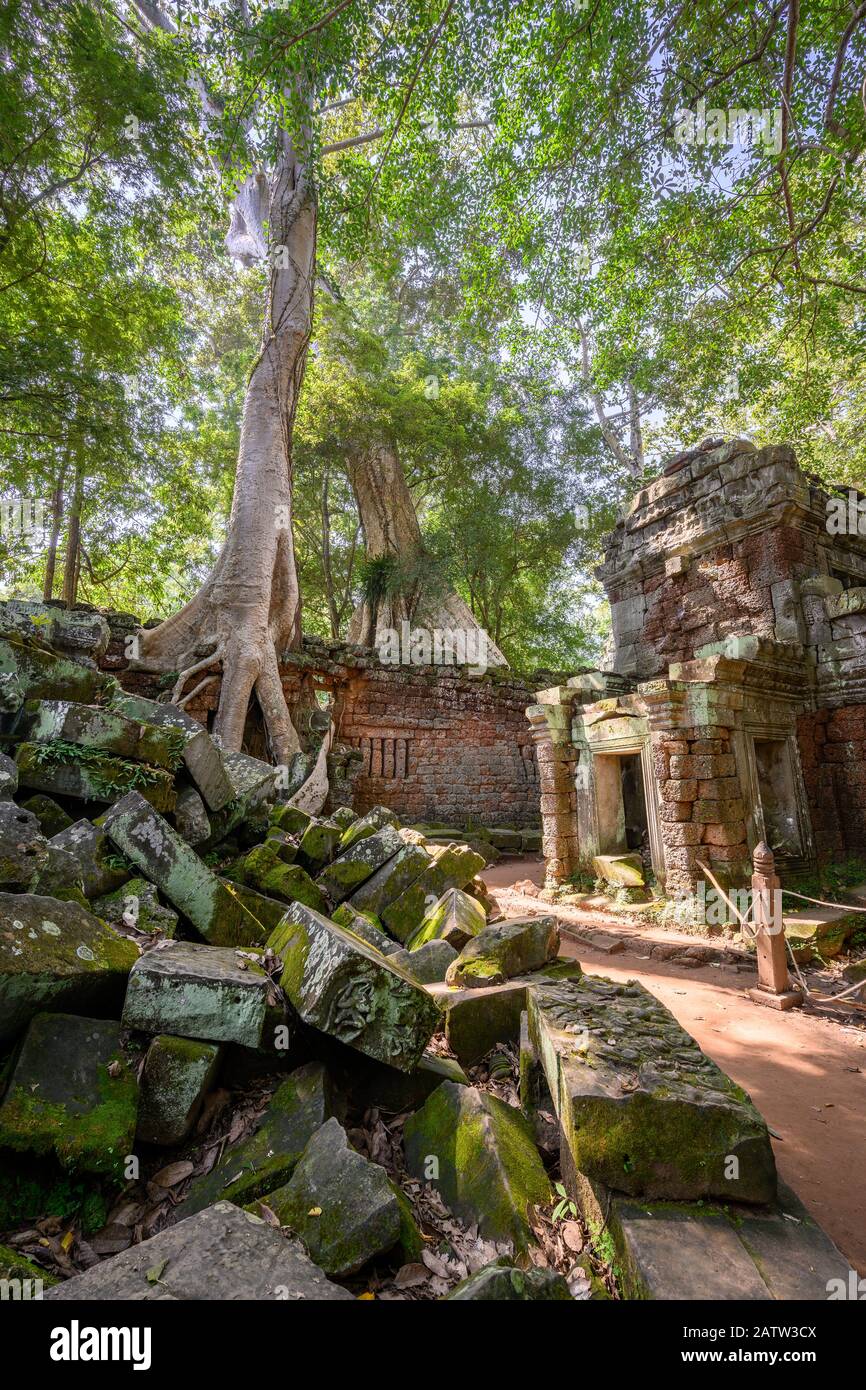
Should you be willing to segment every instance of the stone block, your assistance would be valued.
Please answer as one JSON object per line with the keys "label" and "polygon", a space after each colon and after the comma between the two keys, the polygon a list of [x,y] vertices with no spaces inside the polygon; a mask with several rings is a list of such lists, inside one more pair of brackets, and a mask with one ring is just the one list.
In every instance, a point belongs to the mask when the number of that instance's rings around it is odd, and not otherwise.
{"label": "stone block", "polygon": [[124,1026],[154,1034],[164,1033],[213,1042],[234,1042],[254,1049],[261,1045],[273,988],[266,973],[255,963],[232,949],[175,941],[141,956],[130,974],[122,1018]]}

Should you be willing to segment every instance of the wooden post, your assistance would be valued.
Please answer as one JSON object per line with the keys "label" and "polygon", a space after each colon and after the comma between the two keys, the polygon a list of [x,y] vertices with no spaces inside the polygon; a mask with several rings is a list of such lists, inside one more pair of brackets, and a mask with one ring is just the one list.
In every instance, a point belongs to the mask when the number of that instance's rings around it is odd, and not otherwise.
{"label": "wooden post", "polygon": [[758,985],[747,992],[754,1002],[781,1010],[786,1010],[803,1003],[802,992],[791,987],[787,964],[779,878],[775,873],[774,854],[763,841],[756,848],[753,855],[753,873],[751,881],[753,900],[753,923],[756,933]]}

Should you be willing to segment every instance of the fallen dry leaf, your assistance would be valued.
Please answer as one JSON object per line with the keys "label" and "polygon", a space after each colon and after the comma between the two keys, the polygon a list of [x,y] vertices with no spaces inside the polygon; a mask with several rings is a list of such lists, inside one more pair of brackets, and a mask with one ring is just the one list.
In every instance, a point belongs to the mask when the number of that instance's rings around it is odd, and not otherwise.
{"label": "fallen dry leaf", "polygon": [[167,1165],[163,1168],[150,1179],[151,1184],[161,1188],[169,1188],[175,1186],[192,1175],[196,1166],[188,1160],[181,1160]]}

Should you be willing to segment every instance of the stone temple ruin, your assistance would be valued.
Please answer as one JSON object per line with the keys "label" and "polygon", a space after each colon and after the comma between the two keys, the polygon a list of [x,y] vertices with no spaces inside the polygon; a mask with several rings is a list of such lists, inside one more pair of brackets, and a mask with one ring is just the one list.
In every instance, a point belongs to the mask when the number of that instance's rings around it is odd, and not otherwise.
{"label": "stone temple ruin", "polygon": [[[474,690],[463,672],[387,671],[359,649],[308,644],[283,667],[307,741],[289,785],[255,752],[225,752],[210,735],[207,699],[184,709],[150,691],[122,659],[124,617],[20,602],[0,606],[0,1281],[41,1281],[47,1299],[456,1299],[823,1299],[849,1277],[845,1259],[777,1175],[769,1128],[755,1106],[642,984],[590,975],[561,946],[558,920],[540,903],[507,920],[481,877],[485,845],[459,830],[477,812],[511,848],[530,849],[539,786],[550,877],[558,882],[589,861],[614,877],[654,873],[669,886],[694,883],[699,855],[729,878],[745,875],[752,844],[766,835],[791,866],[860,841],[865,796],[853,750],[866,735],[857,699],[866,545],[829,536],[822,524],[826,498],[801,475],[790,451],[737,444],[685,454],[643,492],[610,540],[603,572],[614,605],[615,670],[585,673],[544,690],[529,713],[538,759],[537,783],[519,680],[501,672]],[[316,742],[335,723],[327,801],[303,805]],[[398,813],[454,816],[455,829],[401,825]],[[578,1237],[562,1235],[562,1193]]]}
{"label": "stone temple ruin", "polygon": [[700,860],[722,883],[747,883],[753,850],[763,839],[772,847],[781,875],[812,869],[821,857],[850,855],[866,848],[866,536],[846,523],[863,510],[804,474],[788,446],[757,448],[747,441],[711,442],[673,458],[662,475],[641,490],[607,539],[600,575],[611,603],[614,647],[610,670],[585,672],[538,694],[529,714],[538,760],[548,882],[557,886],[582,868],[613,882],[640,884],[651,874],[670,894],[695,888]]}

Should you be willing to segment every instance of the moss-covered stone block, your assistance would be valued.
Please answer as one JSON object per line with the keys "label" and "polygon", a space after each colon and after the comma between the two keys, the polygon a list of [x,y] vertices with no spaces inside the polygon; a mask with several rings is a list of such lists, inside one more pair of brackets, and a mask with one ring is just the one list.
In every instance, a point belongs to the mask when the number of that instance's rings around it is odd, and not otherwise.
{"label": "moss-covered stone block", "polygon": [[[466,846],[454,844],[447,847],[436,859],[396,900],[383,910],[382,917],[383,925],[399,940],[407,943],[426,915],[448,889],[463,889],[484,866],[484,859]],[[420,940],[411,944],[424,944]],[[450,944],[457,946],[453,939]]]}
{"label": "moss-covered stone block", "polygon": [[57,655],[34,643],[9,637],[0,639],[0,675],[13,677],[23,700],[30,698],[49,699],[71,699],[90,704],[114,688],[116,683],[113,677],[72,659]]}
{"label": "moss-covered stone block", "polygon": [[281,1222],[300,1236],[311,1258],[328,1274],[344,1278],[356,1272],[376,1256],[390,1250],[401,1237],[401,1210],[385,1170],[351,1149],[344,1129],[336,1118],[331,1118],[312,1136],[288,1183],[267,1195],[267,1204]]}
{"label": "moss-covered stone block", "polygon": [[399,824],[399,820],[395,813],[388,808],[381,806],[375,806],[363,816],[354,820],[344,831],[340,843],[340,852],[344,853],[361,840],[375,833],[380,829],[386,826],[397,828]]}
{"label": "moss-covered stone block", "polygon": [[433,1092],[423,1107],[406,1121],[404,1132],[407,1171],[435,1187],[452,1213],[469,1223],[477,1223],[480,1234],[493,1241],[512,1241],[516,1249],[525,1250],[533,1240],[529,1218],[529,1206],[546,1204],[551,1198],[550,1184],[526,1120],[521,1113],[495,1097],[476,1088],[445,1082]]}
{"label": "moss-covered stone block", "polygon": [[140,1097],[137,1138],[144,1143],[167,1146],[181,1143],[191,1131],[206,1095],[212,1085],[219,1067],[222,1051],[218,1045],[170,1035],[159,1035],[153,1039],[148,1050],[140,1079]]}
{"label": "moss-covered stone block", "polygon": [[378,916],[416,880],[432,863],[431,857],[420,845],[404,844],[402,848],[369,877],[350,897],[351,906],[358,910],[372,912]]}
{"label": "moss-covered stone block", "polygon": [[267,944],[284,962],[280,982],[287,998],[304,1022],[352,1047],[402,1070],[413,1070],[439,1022],[439,1011],[433,1000],[408,974],[394,967],[379,952],[312,909],[294,903]]}
{"label": "moss-covered stone block", "polygon": [[119,1015],[130,972],[140,956],[137,946],[77,904],[36,895],[0,893],[0,1043],[17,1035],[36,1014],[47,1010]]}
{"label": "moss-covered stone block", "polygon": [[134,790],[159,811],[172,811],[175,804],[174,776],[164,770],[89,750],[77,751],[77,745],[24,742],[17,747],[16,760],[21,787],[93,802],[112,803]]}
{"label": "moss-covered stone block", "polygon": [[0,1148],[42,1156],[53,1153],[63,1168],[122,1178],[125,1158],[133,1152],[138,1098],[138,1084],[120,1046],[120,1026],[112,1021],[43,1012],[31,1021],[12,1072],[0,1110]]}
{"label": "moss-covered stone block", "polygon": [[119,758],[145,763],[174,772],[181,765],[183,750],[183,737],[169,727],[159,727],[128,718],[116,710],[84,704],[70,700],[27,700],[16,726],[16,736],[29,740],[48,743],[59,741],[111,754]]}
{"label": "moss-covered stone block", "polygon": [[334,903],[339,903],[350,896],[378,870],[402,850],[404,843],[394,826],[386,825],[353,843],[348,849],[342,850],[340,854],[323,872],[317,880],[320,887]]}
{"label": "moss-covered stone block", "polygon": [[321,912],[327,911],[327,902],[321,890],[301,865],[279,863],[261,877],[257,884],[264,894],[289,904],[297,902]]}
{"label": "moss-covered stone block", "polygon": [[43,793],[38,793],[21,802],[21,807],[34,815],[39,823],[42,834],[49,839],[70,827],[73,823],[73,818],[55,801],[49,796]]}
{"label": "moss-covered stone block", "polygon": [[211,945],[253,945],[263,941],[264,933],[260,924],[165,820],[157,814],[137,792],[132,792],[110,809],[104,819],[104,828],[117,849],[149,878]]}
{"label": "moss-covered stone block", "polygon": [[36,817],[11,801],[0,801],[0,887],[13,891],[28,892],[34,888],[40,875],[46,868],[49,861],[49,846],[42,833]]}
{"label": "moss-covered stone block", "polygon": [[129,879],[120,889],[93,900],[92,909],[95,914],[114,927],[126,927],[170,938],[175,936],[178,919],[177,913],[160,903],[155,885],[141,877]]}
{"label": "moss-covered stone block", "polygon": [[461,952],[468,942],[487,926],[486,912],[477,899],[457,888],[449,888],[436,901],[413,932],[408,936],[407,945],[412,952],[435,940],[445,941],[457,952]]}
{"label": "moss-covered stone block", "polygon": [[748,1202],[770,1202],[776,1193],[775,1165],[766,1124],[745,1093],[713,1063],[652,994],[634,982],[621,984],[592,975],[579,980],[530,982],[527,992],[530,1036],[542,1066],[575,1167],[592,1179],[635,1196],[689,1200],[712,1197]]}
{"label": "moss-covered stone block", "polygon": [[334,910],[330,919],[386,956],[397,954],[402,951],[400,945],[384,932],[374,914],[355,910],[347,901]]}
{"label": "moss-covered stone block", "polygon": [[130,974],[122,1017],[124,1026],[153,1034],[165,1033],[212,1042],[233,1042],[256,1049],[262,1042],[272,991],[268,976],[256,962],[231,949],[174,941],[141,957]]}
{"label": "moss-covered stone block", "polygon": [[114,891],[133,876],[133,869],[107,837],[103,828],[86,819],[82,818],[51,838],[51,844],[71,854],[78,864],[85,897],[92,900]]}
{"label": "moss-covered stone block", "polygon": [[[30,1299],[41,1297],[41,1290],[59,1283],[58,1278],[32,1261],[22,1256],[9,1246],[0,1245],[0,1302],[16,1295],[14,1291],[17,1280],[18,1297]],[[10,1292],[3,1292],[4,1283]]]}
{"label": "moss-covered stone block", "polygon": [[485,927],[465,945],[459,956],[449,967],[445,978],[449,984],[470,988],[502,983],[507,979],[539,969],[556,958],[560,943],[559,929],[554,917],[529,917],[518,919],[511,919]]}
{"label": "moss-covered stone block", "polygon": [[337,823],[329,820],[311,819],[301,835],[298,847],[298,861],[312,874],[316,874],[332,859],[337,851],[343,831]]}
{"label": "moss-covered stone block", "polygon": [[338,1103],[326,1070],[318,1063],[310,1063],[293,1072],[278,1087],[261,1117],[254,1133],[230,1146],[215,1168],[194,1179],[178,1214],[184,1217],[224,1197],[242,1205],[260,1198],[287,1182],[313,1134],[334,1114]]}
{"label": "moss-covered stone block", "polygon": [[131,719],[173,731],[177,739],[182,742],[182,758],[187,771],[202,795],[210,811],[217,812],[232,800],[235,794],[232,782],[226,770],[222,754],[202,724],[175,705],[154,701],[118,690],[111,696],[110,706]]}
{"label": "moss-covered stone block", "polygon": [[278,804],[271,807],[270,812],[270,824],[292,835],[302,834],[312,818],[309,813],[299,808],[284,804]]}

